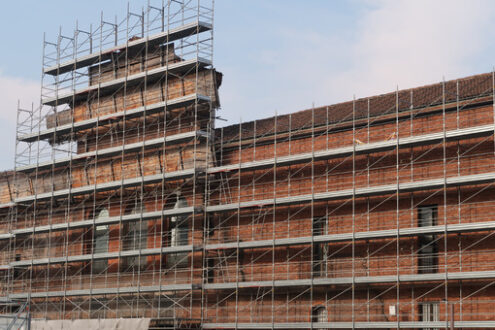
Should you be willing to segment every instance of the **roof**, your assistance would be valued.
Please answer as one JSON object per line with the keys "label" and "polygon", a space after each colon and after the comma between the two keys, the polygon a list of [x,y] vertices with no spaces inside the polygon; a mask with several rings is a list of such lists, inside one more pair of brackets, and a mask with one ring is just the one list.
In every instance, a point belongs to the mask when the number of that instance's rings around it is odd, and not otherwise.
{"label": "roof", "polygon": [[[442,96],[443,82],[414,88],[402,90],[395,92],[357,99],[356,101],[349,101],[332,105],[314,108],[314,127],[341,122],[352,121],[353,113],[353,107],[355,103],[355,119],[368,118],[368,101],[370,117],[396,112],[396,97],[398,93],[398,101],[399,111],[406,111],[412,108],[417,109],[435,105],[442,104]],[[242,123],[242,139],[253,138],[256,124],[256,137],[272,134],[275,132],[279,133],[312,127],[313,108],[288,114]],[[445,97],[446,103],[455,102],[457,98],[457,82],[459,86],[459,99],[463,100],[492,94],[493,85],[492,80],[492,73],[485,73],[445,82]],[[239,124],[223,127],[223,139],[227,141],[238,140],[239,136]],[[218,136],[220,129],[216,129]]]}
{"label": "roof", "polygon": [[12,178],[14,177],[15,171],[13,170],[7,170],[5,171],[0,171],[0,178],[8,178],[6,179]]}

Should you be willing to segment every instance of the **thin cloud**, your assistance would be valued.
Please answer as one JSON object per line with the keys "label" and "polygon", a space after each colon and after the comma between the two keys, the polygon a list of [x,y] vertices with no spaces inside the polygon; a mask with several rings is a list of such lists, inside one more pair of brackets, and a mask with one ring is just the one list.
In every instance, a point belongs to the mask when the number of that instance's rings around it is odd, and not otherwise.
{"label": "thin cloud", "polygon": [[480,63],[479,59],[488,51],[487,46],[492,43],[494,33],[495,3],[490,1],[443,0],[435,1],[422,0],[408,1],[385,0],[379,2],[364,15],[359,27],[361,37],[351,46],[350,59],[352,63],[351,69],[342,71],[336,76],[327,79],[326,86],[333,91],[333,98],[341,99],[344,94],[349,98],[354,92],[360,96],[366,96],[393,90],[398,83],[400,89],[442,81],[442,77],[450,79],[473,74],[478,70],[489,71],[493,63]]}
{"label": "thin cloud", "polygon": [[[397,87],[406,88],[438,82],[443,78],[450,79],[490,71],[494,63],[490,55],[494,50],[493,42],[495,35],[495,2],[487,0],[384,0],[380,1],[367,1],[356,14],[349,30],[344,32],[328,22],[328,29],[312,30],[311,26],[298,26],[292,20],[271,34],[277,41],[277,48],[263,45],[245,51],[258,56],[258,60],[245,63],[238,61],[238,67],[228,66],[225,70],[225,80],[220,92],[223,110],[220,114],[230,121],[224,125],[236,123],[242,115],[244,121],[273,116],[275,109],[279,113],[287,113],[309,108],[313,102],[317,105],[326,105],[352,99],[353,95],[364,97],[392,91]],[[219,71],[225,69],[219,63]]]}

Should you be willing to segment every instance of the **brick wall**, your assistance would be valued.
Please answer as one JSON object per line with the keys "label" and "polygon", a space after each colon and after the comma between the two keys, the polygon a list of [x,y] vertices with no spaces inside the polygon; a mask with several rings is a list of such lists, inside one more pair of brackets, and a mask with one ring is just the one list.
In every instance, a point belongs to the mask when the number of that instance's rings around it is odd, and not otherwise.
{"label": "brick wall", "polygon": [[[89,158],[73,164],[71,168],[59,168],[18,176],[18,197],[194,168],[198,169],[197,177],[173,180],[136,187],[114,189],[99,193],[42,201],[17,207],[17,221],[10,224],[12,229],[93,219],[105,207],[110,217],[130,214],[135,206],[143,201],[145,213],[173,208],[179,194],[185,198],[188,206],[217,205],[410,182],[463,175],[495,172],[495,153],[493,136],[483,136],[391,150],[343,156],[288,166],[275,165],[268,169],[233,171],[208,175],[199,170],[207,167],[228,165],[386,141],[483,125],[493,125],[493,107],[483,93],[487,81],[484,75],[478,89],[466,83],[461,109],[457,112],[457,103],[442,105],[438,98],[426,96],[411,111],[405,93],[400,93],[400,112],[395,112],[395,98],[388,95],[374,99],[368,110],[360,100],[355,113],[349,112],[349,103],[338,105],[330,111],[323,108],[214,130],[213,142],[201,138],[112,157]],[[178,284],[226,283],[258,281],[309,280],[324,277],[333,279],[421,273],[420,256],[421,235],[396,238],[346,240],[315,244],[303,243],[277,247],[208,249],[202,244],[312,237],[314,219],[322,219],[322,236],[419,227],[418,206],[436,205],[436,225],[492,222],[495,187],[485,184],[351,199],[298,203],[287,206],[261,206],[205,215],[199,210],[185,219],[189,229],[187,244],[197,248],[184,254],[187,262],[176,270],[168,267],[169,255],[145,256],[143,267],[130,267],[125,258],[108,259],[108,270],[96,275],[91,262],[56,263],[19,269],[12,274],[11,287],[2,287],[3,293],[33,292]],[[397,303],[395,283],[356,284],[352,299],[347,283],[324,286],[268,289],[260,288],[239,289],[237,296],[228,290],[193,291],[191,313],[178,311],[177,317],[200,318],[202,312],[210,322],[310,322],[315,307],[325,307],[330,322],[359,321],[419,321],[420,302],[440,302],[446,295],[454,300],[477,291],[485,282],[472,280],[449,283],[447,290],[433,289],[439,282],[400,283],[398,317],[388,309]],[[195,93],[211,96],[214,108],[219,105],[217,90],[221,78],[214,70],[204,69],[197,75],[192,73],[118,91],[111,95],[89,94],[88,99],[48,119],[48,127],[92,118]],[[118,120],[76,134],[78,154],[186,132],[208,129],[215,112],[208,104],[195,108],[191,106],[135,119]],[[434,235],[437,267],[433,272],[488,271],[495,267],[495,253],[489,231]],[[91,227],[15,237],[11,253],[0,256],[1,265],[15,261],[92,254],[95,229]],[[90,69],[91,85],[180,60],[174,54],[157,48],[149,50],[149,58],[144,62],[142,53],[131,54],[127,60],[120,54],[108,64]],[[146,248],[170,247],[171,217],[164,217],[146,221]],[[490,289],[463,301],[463,320],[487,320],[494,291]],[[127,224],[109,225],[108,252],[126,251]],[[8,175],[0,180],[0,200],[10,201]],[[134,316],[122,306],[120,312],[111,310],[105,316]],[[65,302],[62,298],[39,300],[38,306]],[[481,96],[479,101],[471,101],[469,91]],[[315,260],[315,245],[324,256]],[[140,312],[144,316],[151,312],[144,305]],[[77,313],[69,308],[66,316],[71,317]],[[445,316],[445,305],[440,305],[440,314]]]}

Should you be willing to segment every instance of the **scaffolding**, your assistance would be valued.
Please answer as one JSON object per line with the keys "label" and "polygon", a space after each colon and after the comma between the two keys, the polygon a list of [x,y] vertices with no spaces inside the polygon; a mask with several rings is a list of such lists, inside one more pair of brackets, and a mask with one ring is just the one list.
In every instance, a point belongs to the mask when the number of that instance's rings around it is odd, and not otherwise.
{"label": "scaffolding", "polygon": [[211,216],[205,247],[211,274],[203,286],[209,292],[204,328],[320,329],[337,328],[491,328],[495,326],[491,310],[494,279],[493,246],[488,242],[493,235],[494,131],[494,77],[492,73],[373,97],[217,129],[215,143],[216,167],[209,169],[210,199],[205,211]]}
{"label": "scaffolding", "polygon": [[[495,195],[495,72],[391,93],[215,129],[216,112],[219,107],[218,89],[222,76],[213,68],[213,1],[171,0],[149,5],[137,14],[129,9],[125,20],[109,23],[102,18],[98,27],[84,31],[77,26],[72,37],[60,34],[56,42],[44,41],[41,107],[18,110],[15,171],[6,179],[9,195],[1,200],[2,223],[0,265],[3,301],[26,302],[33,319],[50,320],[152,318],[152,328],[313,329],[346,328],[494,328],[495,256],[493,243]],[[10,188],[9,177],[14,176],[14,189]]]}
{"label": "scaffolding", "polygon": [[10,299],[28,300],[34,318],[51,320],[121,318],[151,318],[156,326],[198,328],[201,296],[201,257],[195,246],[200,246],[204,187],[213,127],[213,119],[218,103],[217,89],[222,76],[213,69],[213,1],[187,0],[151,1],[140,11],[132,11],[129,5],[124,20],[107,21],[102,14],[99,26],[83,30],[77,25],[72,35],[60,34],[55,42],[44,40],[41,101],[40,108],[18,109],[15,183],[15,220],[1,238],[13,250],[1,259],[8,270],[8,286],[4,293]]}

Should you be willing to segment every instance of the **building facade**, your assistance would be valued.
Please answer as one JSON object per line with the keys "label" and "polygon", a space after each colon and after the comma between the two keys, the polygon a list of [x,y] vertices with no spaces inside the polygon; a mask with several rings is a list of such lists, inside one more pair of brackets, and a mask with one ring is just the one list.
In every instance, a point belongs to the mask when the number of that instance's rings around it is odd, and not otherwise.
{"label": "building facade", "polygon": [[495,328],[495,246],[493,240],[495,225],[490,213],[495,209],[495,136],[494,75],[489,73],[225,127],[215,128],[222,74],[213,67],[213,5],[197,1],[174,1],[128,16],[121,24],[100,23],[100,28],[87,32],[77,29],[72,37],[59,36],[57,43],[45,42],[41,108],[18,111],[16,169],[0,177],[2,222],[1,249],[2,302],[26,302],[32,318],[41,322],[89,319],[149,318],[151,327],[223,329],[436,328]]}

